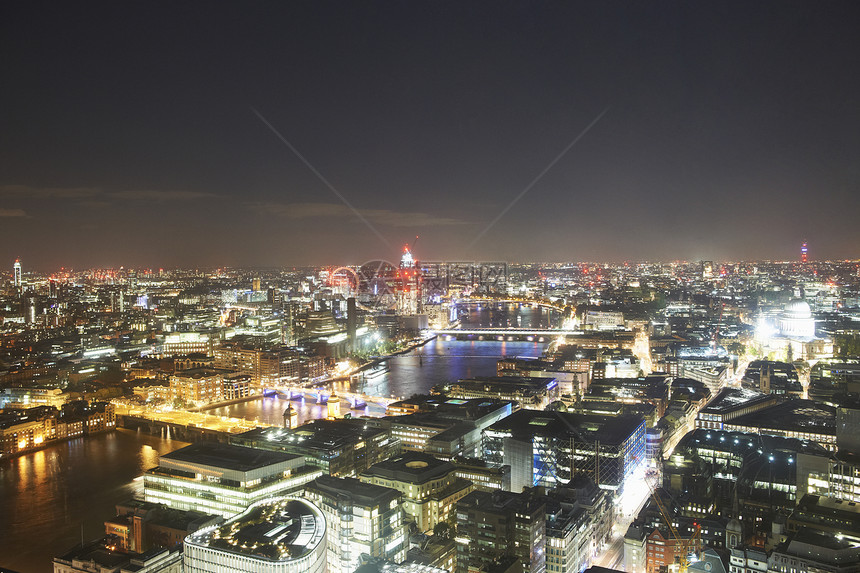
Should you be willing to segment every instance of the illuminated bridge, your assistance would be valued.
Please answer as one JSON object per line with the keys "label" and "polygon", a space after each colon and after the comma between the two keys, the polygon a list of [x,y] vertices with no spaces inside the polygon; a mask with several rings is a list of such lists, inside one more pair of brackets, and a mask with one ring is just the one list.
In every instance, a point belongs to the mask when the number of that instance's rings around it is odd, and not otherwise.
{"label": "illuminated bridge", "polygon": [[472,339],[476,338],[481,339],[512,340],[544,341],[557,338],[559,336],[571,336],[584,334],[581,330],[551,329],[509,328],[497,328],[490,327],[486,328],[463,328],[439,329],[432,331],[438,335],[447,335],[462,338]]}
{"label": "illuminated bridge", "polygon": [[[327,403],[328,399],[331,395],[332,391],[328,389],[293,388],[283,387],[264,388],[263,395],[277,394],[289,400],[307,401],[322,404]],[[400,397],[384,397],[372,395],[340,391],[336,393],[338,397],[345,401],[344,406],[348,402],[348,407],[354,409],[363,407],[369,403],[376,403],[386,408],[392,402],[403,398]]]}

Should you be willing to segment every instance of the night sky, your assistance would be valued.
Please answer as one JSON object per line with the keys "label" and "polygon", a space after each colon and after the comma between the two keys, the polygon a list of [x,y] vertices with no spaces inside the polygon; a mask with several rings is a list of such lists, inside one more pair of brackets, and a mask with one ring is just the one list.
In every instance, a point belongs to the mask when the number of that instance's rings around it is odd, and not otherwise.
{"label": "night sky", "polygon": [[[419,236],[415,256],[427,260],[585,261],[795,259],[806,237],[812,258],[860,258],[860,2],[749,2],[736,2],[199,2],[5,2],[0,5],[0,268],[20,257],[28,268],[119,266],[269,266],[361,263],[369,259],[398,259],[401,246]],[[481,236],[491,222],[605,110],[604,114],[511,209]],[[294,147],[336,193],[283,142]]]}

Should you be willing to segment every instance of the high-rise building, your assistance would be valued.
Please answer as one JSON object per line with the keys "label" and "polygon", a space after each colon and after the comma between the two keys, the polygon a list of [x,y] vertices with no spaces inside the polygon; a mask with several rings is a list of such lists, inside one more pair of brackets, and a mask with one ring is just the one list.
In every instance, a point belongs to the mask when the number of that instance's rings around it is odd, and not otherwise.
{"label": "high-rise building", "polygon": [[494,492],[473,491],[457,503],[456,509],[457,519],[456,539],[457,545],[457,573],[468,573],[474,571],[482,571],[500,557],[511,557],[518,561],[522,571],[526,573],[544,573],[546,569],[545,539],[546,531],[546,517],[544,501],[530,492],[516,493],[498,491]]}
{"label": "high-rise building", "polygon": [[808,261],[808,246],[807,241],[803,241],[801,244],[800,254],[801,256],[801,262],[803,263],[807,263]]}
{"label": "high-rise building", "polygon": [[14,287],[16,292],[20,294],[22,291],[22,269],[21,264],[19,259],[16,259],[13,268],[13,281]]}
{"label": "high-rise building", "polygon": [[399,562],[404,561],[408,547],[408,531],[400,504],[402,494],[394,489],[362,482],[356,479],[323,476],[306,485],[304,496],[321,508],[328,526],[328,573],[352,573],[359,566],[359,557],[363,555]]}

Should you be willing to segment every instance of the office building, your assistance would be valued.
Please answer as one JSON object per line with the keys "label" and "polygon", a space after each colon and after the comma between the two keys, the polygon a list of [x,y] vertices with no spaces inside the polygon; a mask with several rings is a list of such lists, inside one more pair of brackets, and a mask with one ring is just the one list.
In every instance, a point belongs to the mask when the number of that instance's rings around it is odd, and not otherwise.
{"label": "office building", "polygon": [[159,466],[144,473],[144,501],[163,504],[169,507],[186,510],[196,510],[225,517],[233,516],[259,500],[292,492],[324,473],[318,468],[307,466],[302,456],[292,455],[212,442],[199,442],[160,457]]}
{"label": "office building", "polygon": [[468,573],[485,570],[501,557],[509,557],[526,573],[544,573],[546,569],[546,514],[544,501],[530,492],[519,493],[474,491],[458,502],[456,507],[457,527],[456,531],[457,553],[457,573]]}
{"label": "office building", "polygon": [[824,533],[808,528],[803,528],[789,535],[787,539],[776,547],[768,557],[768,572],[781,573],[816,573],[820,572],[833,573],[857,573],[860,569],[860,541],[855,530],[851,535],[840,536]]}
{"label": "office building", "polygon": [[625,483],[645,461],[645,423],[641,417],[585,415],[553,411],[520,410],[494,424],[484,432],[484,459],[490,463],[511,466],[511,491],[521,491],[523,487],[541,486],[553,488],[568,484],[576,474],[585,474],[602,488],[621,493]]}
{"label": "office building", "polygon": [[354,477],[374,464],[389,458],[399,453],[398,442],[391,437],[389,431],[384,428],[368,424],[364,419],[339,419],[337,420],[316,420],[293,429],[272,427],[266,428],[259,428],[231,437],[231,442],[238,445],[293,454],[303,456],[306,464],[319,467],[327,474],[336,477]]}
{"label": "office building", "polygon": [[506,400],[516,402],[523,408],[542,410],[551,403],[559,399],[559,384],[555,378],[545,378],[514,376],[493,376],[489,377],[477,377],[458,380],[457,382],[445,385],[440,388],[449,398],[460,399],[472,399],[476,398]]}
{"label": "office building", "polygon": [[223,524],[202,529],[188,536],[184,541],[183,564],[185,573],[325,573],[327,540],[325,516],[318,507],[307,500],[287,497],[258,501]]}
{"label": "office building", "polygon": [[328,525],[328,573],[351,573],[358,567],[361,556],[392,560],[399,563],[404,560],[408,546],[408,529],[403,518],[403,512],[400,506],[401,493],[394,489],[362,482],[353,478],[337,478],[323,475],[306,485],[303,495],[321,509]]}
{"label": "office building", "polygon": [[417,452],[408,452],[396,457],[382,461],[365,470],[360,476],[360,481],[395,489],[403,493],[402,506],[407,518],[414,522],[420,532],[432,531],[439,522],[453,524],[456,503],[474,489],[472,482],[457,476],[457,468],[454,464],[440,460],[428,454]]}
{"label": "office building", "polygon": [[479,457],[483,430],[499,420],[503,419],[519,406],[508,400],[486,399],[432,399],[408,400],[392,403],[388,408],[389,415],[379,423],[390,428],[392,438],[399,441],[403,450],[425,452],[444,460],[450,460],[456,457]]}

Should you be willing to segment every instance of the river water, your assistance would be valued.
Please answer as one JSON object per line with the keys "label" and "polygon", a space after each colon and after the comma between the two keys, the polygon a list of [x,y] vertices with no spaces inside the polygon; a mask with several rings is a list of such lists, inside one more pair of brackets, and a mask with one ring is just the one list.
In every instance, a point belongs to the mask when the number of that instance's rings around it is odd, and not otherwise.
{"label": "river water", "polygon": [[[103,521],[115,515],[114,505],[139,494],[140,482],[133,481],[147,469],[157,465],[159,455],[187,445],[183,442],[125,430],[68,441],[0,463],[0,566],[25,573],[46,573],[52,571],[52,557],[63,553],[80,542],[82,526],[84,538],[91,540],[104,535]],[[495,375],[497,360],[502,356],[538,357],[547,345],[534,342],[468,341],[436,339],[415,350],[389,359],[386,367],[362,382],[360,388],[341,386],[339,390],[360,391],[367,394],[386,397],[427,393],[433,385],[465,377]],[[464,326],[503,326],[545,328],[557,325],[558,313],[517,305],[475,305],[463,310],[461,317]],[[280,424],[287,400],[279,398],[262,399],[212,410],[216,414]],[[292,402],[299,410],[302,420],[324,416],[321,406],[306,400],[305,404]],[[355,415],[381,415],[382,407],[371,402],[365,410],[354,410]]]}
{"label": "river water", "polygon": [[63,553],[81,541],[81,532],[88,541],[104,535],[104,521],[115,515],[114,505],[132,498],[141,484],[133,480],[149,468],[157,465],[158,456],[188,444],[180,441],[166,439],[126,430],[117,431],[63,442],[0,463],[0,566],[25,573],[52,571],[52,557]]}

